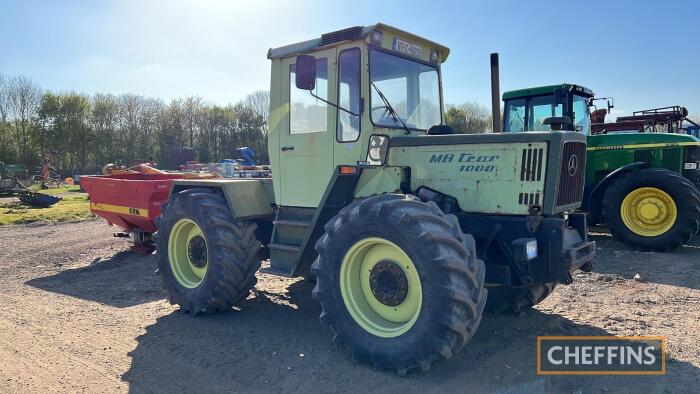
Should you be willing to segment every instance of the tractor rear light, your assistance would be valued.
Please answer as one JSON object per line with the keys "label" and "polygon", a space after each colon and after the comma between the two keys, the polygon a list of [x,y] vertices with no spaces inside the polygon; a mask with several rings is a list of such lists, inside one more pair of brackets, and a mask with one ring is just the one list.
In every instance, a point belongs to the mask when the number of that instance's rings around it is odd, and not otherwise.
{"label": "tractor rear light", "polygon": [[340,166],[339,171],[340,174],[346,174],[344,175],[352,174],[356,174],[357,172],[357,167],[353,166]]}
{"label": "tractor rear light", "polygon": [[684,169],[689,170],[690,170],[698,169],[698,162],[694,162],[696,163],[684,163]]}

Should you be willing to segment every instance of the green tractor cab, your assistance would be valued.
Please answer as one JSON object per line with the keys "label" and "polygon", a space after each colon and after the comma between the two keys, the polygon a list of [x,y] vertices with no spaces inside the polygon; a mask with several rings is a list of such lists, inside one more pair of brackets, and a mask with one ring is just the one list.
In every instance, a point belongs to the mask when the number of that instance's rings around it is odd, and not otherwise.
{"label": "green tractor cab", "polygon": [[571,83],[505,92],[503,96],[504,104],[503,131],[508,132],[545,131],[553,129],[547,122],[553,117],[565,117],[564,127],[587,136],[586,179],[582,209],[588,212],[589,224],[605,223],[618,240],[645,250],[668,251],[687,243],[697,234],[700,228],[700,140],[684,131],[683,122],[694,123],[687,119],[687,109],[677,106],[635,112],[632,116],[620,117],[614,122],[605,123],[604,116],[612,106],[608,100],[608,109],[595,109],[593,91]]}
{"label": "green tractor cab", "polygon": [[330,32],[312,40],[268,50],[271,67],[269,145],[272,179],[176,180],[158,222],[158,266],[171,302],[193,314],[223,311],[247,297],[254,285],[261,260],[270,259],[263,272],[290,277],[316,277],[313,295],[322,305],[321,321],[333,327],[335,343],[350,350],[355,360],[402,373],[429,369],[435,361],[449,358],[469,341],[479,325],[484,308],[519,310],[543,301],[559,283],[571,284],[573,270],[590,270],[596,244],[587,240],[585,215],[570,212],[580,206],[583,189],[583,167],[571,172],[566,163],[585,159],[586,137],[578,133],[454,135],[444,121],[440,65],[447,59],[450,49],[419,36],[382,24]]}

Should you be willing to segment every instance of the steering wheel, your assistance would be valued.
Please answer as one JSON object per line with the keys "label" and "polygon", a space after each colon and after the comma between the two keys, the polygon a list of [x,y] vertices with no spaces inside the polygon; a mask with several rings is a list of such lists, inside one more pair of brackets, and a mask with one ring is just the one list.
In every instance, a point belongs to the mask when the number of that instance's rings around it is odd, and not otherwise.
{"label": "steering wheel", "polygon": [[387,106],[385,105],[381,105],[383,106],[372,107],[371,110],[373,112],[379,110],[383,110],[382,114],[381,115],[382,118],[385,117],[391,113],[391,109]]}
{"label": "steering wheel", "polygon": [[[371,110],[372,114],[373,113],[378,110],[383,110],[380,117],[377,119],[379,119],[379,123],[384,123],[384,125],[387,121],[391,121],[391,124],[400,124],[400,122],[396,120],[393,116],[391,116],[392,112],[391,108],[385,105],[381,105],[383,106],[372,107]],[[374,116],[372,115],[373,120]]]}

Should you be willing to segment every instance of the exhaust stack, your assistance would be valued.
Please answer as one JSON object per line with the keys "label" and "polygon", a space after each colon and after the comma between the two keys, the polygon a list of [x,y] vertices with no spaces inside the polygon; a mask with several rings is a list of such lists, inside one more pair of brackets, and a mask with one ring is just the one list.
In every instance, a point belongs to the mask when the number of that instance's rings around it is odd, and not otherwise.
{"label": "exhaust stack", "polygon": [[493,53],[490,55],[491,73],[491,82],[492,104],[492,119],[493,123],[492,127],[495,134],[501,132],[501,124],[500,101],[500,91],[499,68],[499,64],[498,53]]}

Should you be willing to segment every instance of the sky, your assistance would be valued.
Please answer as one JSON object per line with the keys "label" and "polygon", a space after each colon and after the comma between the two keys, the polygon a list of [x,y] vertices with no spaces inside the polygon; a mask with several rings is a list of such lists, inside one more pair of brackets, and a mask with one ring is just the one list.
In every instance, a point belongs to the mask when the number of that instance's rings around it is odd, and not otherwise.
{"label": "sky", "polygon": [[500,53],[501,91],[570,81],[590,88],[600,96],[614,96],[617,114],[661,106],[684,105],[694,117],[700,117],[700,0],[632,1],[540,1],[536,0],[462,1],[297,0],[293,1],[241,0],[139,0],[80,0],[70,1],[0,0],[0,74],[27,76],[46,89],[87,93],[134,93],[165,100],[192,95],[202,96],[208,102],[222,105],[237,102],[256,89],[269,89],[269,62],[266,57],[267,49],[317,37],[345,27],[383,22],[451,47],[451,55],[443,65],[444,96],[447,103],[477,102],[490,107],[489,53]]}

